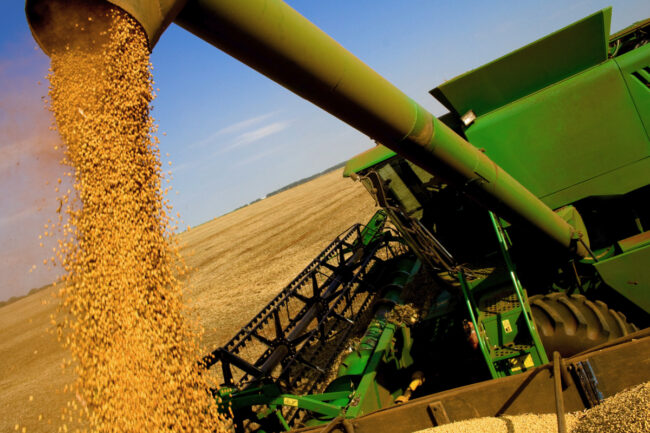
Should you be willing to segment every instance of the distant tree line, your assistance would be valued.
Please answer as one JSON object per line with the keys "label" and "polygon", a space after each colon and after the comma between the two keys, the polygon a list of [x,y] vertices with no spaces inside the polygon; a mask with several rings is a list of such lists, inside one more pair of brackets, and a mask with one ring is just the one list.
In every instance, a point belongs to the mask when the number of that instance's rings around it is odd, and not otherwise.
{"label": "distant tree line", "polygon": [[[312,180],[323,175],[331,172],[340,168],[344,167],[347,161],[345,161],[340,163],[326,169],[320,172],[305,178],[300,179],[270,193],[266,195],[267,198],[271,196],[275,195],[281,192],[285,191]],[[259,199],[255,201],[262,200]]]}
{"label": "distant tree line", "polygon": [[241,206],[235,209],[231,212],[238,210],[253,204],[267,198],[285,191],[312,180],[325,174],[329,173],[338,169],[344,167],[347,161],[343,161],[322,171],[305,178],[300,179],[285,186],[269,193],[265,196],[252,201]]}
{"label": "distant tree line", "polygon": [[27,294],[18,296],[13,296],[8,299],[4,301],[0,301],[0,308],[2,307],[13,303],[28,296],[41,291],[51,286],[50,284],[49,284],[39,288],[34,288],[30,290]]}

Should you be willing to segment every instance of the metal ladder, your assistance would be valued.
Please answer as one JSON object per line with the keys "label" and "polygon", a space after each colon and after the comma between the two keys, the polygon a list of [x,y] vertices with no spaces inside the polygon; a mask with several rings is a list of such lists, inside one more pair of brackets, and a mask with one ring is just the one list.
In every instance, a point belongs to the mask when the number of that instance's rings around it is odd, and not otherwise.
{"label": "metal ladder", "polygon": [[459,272],[460,284],[473,327],[478,338],[478,344],[493,378],[503,377],[522,372],[536,366],[548,363],[548,359],[533,321],[526,293],[519,280],[509,254],[509,241],[498,218],[490,211],[491,218],[506,266],[504,272],[496,272],[485,278],[468,281],[463,271]]}

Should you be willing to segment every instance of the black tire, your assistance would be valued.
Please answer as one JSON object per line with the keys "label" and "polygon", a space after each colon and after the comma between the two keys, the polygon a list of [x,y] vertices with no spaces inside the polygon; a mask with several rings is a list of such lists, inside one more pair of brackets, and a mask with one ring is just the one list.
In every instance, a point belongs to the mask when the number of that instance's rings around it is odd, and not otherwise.
{"label": "black tire", "polygon": [[564,293],[554,293],[550,294],[530,296],[529,301],[533,318],[545,349],[550,358],[554,351],[558,351],[562,356],[567,357],[583,351],[595,346],[626,335],[639,330],[636,326],[628,322],[624,314],[610,309],[603,301],[591,301],[582,295],[573,295],[569,296]]}

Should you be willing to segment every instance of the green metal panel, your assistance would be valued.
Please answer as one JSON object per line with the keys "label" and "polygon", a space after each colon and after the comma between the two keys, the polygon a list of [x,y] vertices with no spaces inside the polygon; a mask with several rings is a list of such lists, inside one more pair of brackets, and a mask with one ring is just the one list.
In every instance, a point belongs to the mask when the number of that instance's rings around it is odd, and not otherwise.
{"label": "green metal panel", "polygon": [[383,358],[390,349],[396,328],[395,324],[386,323],[380,336],[373,352],[367,363],[365,371],[355,392],[355,397],[358,398],[358,402],[348,407],[345,414],[346,418],[353,418],[378,409],[382,408],[382,403],[380,399],[379,391],[376,387],[376,380],[377,370]]}
{"label": "green metal panel", "polygon": [[607,59],[607,45],[611,16],[611,7],[598,12],[496,60],[444,83],[430,92],[450,110],[462,115],[472,109],[477,116],[480,116],[597,64]]}
{"label": "green metal panel", "polygon": [[644,247],[635,249],[627,252],[599,262],[594,265],[605,282],[614,289],[650,314],[650,244]]}
{"label": "green metal panel", "polygon": [[650,231],[647,231],[619,241],[618,240],[618,245],[623,252],[627,252],[650,244]]}
{"label": "green metal panel", "polygon": [[402,178],[398,175],[393,167],[389,164],[385,164],[377,170],[382,179],[390,179],[390,187],[395,197],[398,201],[401,207],[405,211],[407,215],[411,215],[415,218],[420,219],[422,215],[422,206],[409,187]]}
{"label": "green metal panel", "polygon": [[[650,143],[635,106],[616,62],[611,60],[481,117],[466,132],[468,139],[476,146],[484,149],[489,156],[532,192],[554,208],[588,196],[602,193],[592,189],[584,190],[577,188],[574,193],[566,189],[646,158],[650,153]],[[626,177],[615,187],[625,193],[633,189],[639,184],[639,179]],[[544,199],[563,191],[563,202]],[[647,184],[650,179],[650,173],[646,173],[641,184]]]}
{"label": "green metal panel", "polygon": [[650,45],[645,45],[620,56],[614,59],[619,66],[628,88],[632,99],[638,111],[639,117],[645,128],[646,134],[650,135]]}
{"label": "green metal panel", "polygon": [[544,197],[543,200],[550,208],[557,208],[573,202],[581,198],[596,195],[615,195],[624,194],[649,184],[650,182],[650,158],[644,158],[644,159],[579,183],[569,188],[565,189]]}
{"label": "green metal panel", "polygon": [[371,167],[396,155],[396,153],[382,145],[378,145],[354,157],[347,162],[343,172],[343,177],[349,177],[352,173],[356,173],[364,169]]}
{"label": "green metal panel", "polygon": [[362,244],[366,246],[375,241],[382,236],[382,232],[388,216],[384,210],[380,208],[373,216],[368,222],[362,231],[360,237]]}
{"label": "green metal panel", "polygon": [[487,337],[490,342],[494,342],[494,345],[503,346],[507,347],[514,344],[516,339],[521,332],[525,332],[525,323],[523,323],[523,315],[521,309],[517,308],[512,310],[487,317],[481,318],[479,320],[485,328]]}

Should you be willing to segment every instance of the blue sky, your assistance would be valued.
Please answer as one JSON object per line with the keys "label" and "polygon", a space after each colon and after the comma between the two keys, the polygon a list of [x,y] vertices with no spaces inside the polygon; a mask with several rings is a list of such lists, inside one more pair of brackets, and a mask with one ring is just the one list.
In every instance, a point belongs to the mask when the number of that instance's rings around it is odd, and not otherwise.
{"label": "blue sky", "polygon": [[[161,152],[165,165],[172,160],[171,202],[186,224],[197,225],[262,196],[289,183],[343,161],[372,146],[370,139],[173,24],[163,35],[152,54],[157,91],[153,114],[160,126]],[[474,1],[292,0],[287,2],[435,115],[444,111],[427,92],[440,83],[539,38],[609,5],[613,6],[613,31],[650,16],[650,4],[647,0],[517,1]],[[51,243],[40,249],[38,237],[57,205],[52,184],[64,170],[55,163],[61,155],[51,149],[58,137],[48,129],[50,120],[41,100],[47,89],[48,60],[32,39],[23,14],[23,0],[5,0],[0,18],[0,202],[0,300],[50,282],[57,271],[41,265]],[[29,272],[33,264],[38,264],[36,270]]]}

